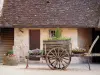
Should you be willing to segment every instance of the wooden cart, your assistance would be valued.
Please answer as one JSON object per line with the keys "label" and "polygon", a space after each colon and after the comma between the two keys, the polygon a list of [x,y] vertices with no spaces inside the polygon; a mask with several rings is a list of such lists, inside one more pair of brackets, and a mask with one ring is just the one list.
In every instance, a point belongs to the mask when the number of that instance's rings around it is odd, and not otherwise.
{"label": "wooden cart", "polygon": [[[95,53],[91,53],[92,50],[94,46],[99,38],[99,36],[97,36],[96,39],[95,39],[87,53],[81,53],[75,54],[77,53],[72,53],[71,50],[68,50],[70,49],[68,49],[64,46],[68,46],[66,45],[62,45],[58,43],[58,44],[55,45],[57,46],[50,46],[49,44],[50,49],[48,51],[47,48],[47,44],[43,45],[45,46],[44,52],[41,54],[35,55],[33,56],[40,57],[41,57],[45,59],[47,64],[50,68],[54,70],[55,69],[62,69],[62,70],[67,68],[71,61],[71,57],[86,57],[87,58],[87,62],[89,67],[89,70],[91,70],[90,66],[89,57],[96,56],[100,56],[100,54]],[[27,57],[27,61],[26,68],[28,68],[28,62],[29,58],[27,55],[26,59]],[[68,44],[69,48],[70,46],[70,48],[71,49],[71,44]]]}

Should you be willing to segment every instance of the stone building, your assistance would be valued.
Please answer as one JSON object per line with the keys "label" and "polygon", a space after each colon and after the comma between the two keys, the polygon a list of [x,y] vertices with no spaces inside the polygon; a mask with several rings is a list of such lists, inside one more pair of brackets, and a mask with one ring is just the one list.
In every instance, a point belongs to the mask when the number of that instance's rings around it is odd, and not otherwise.
{"label": "stone building", "polygon": [[[81,48],[85,48],[88,50],[92,42],[97,35],[100,35],[100,28],[99,30],[100,24],[100,0],[4,0],[2,11],[2,14],[0,19],[1,35],[1,39],[0,52],[0,56],[8,50],[12,48],[18,57],[23,57],[26,55],[27,55],[28,50],[34,49],[37,48],[43,49],[43,40],[45,40],[54,35],[55,31],[55,28],[59,27],[62,31],[62,36],[66,37],[67,38],[71,38],[72,48],[77,48],[77,47]],[[94,46],[93,52],[100,52],[99,49],[99,41],[95,47]],[[99,59],[98,57],[97,59]],[[100,60],[99,61],[100,63]]]}

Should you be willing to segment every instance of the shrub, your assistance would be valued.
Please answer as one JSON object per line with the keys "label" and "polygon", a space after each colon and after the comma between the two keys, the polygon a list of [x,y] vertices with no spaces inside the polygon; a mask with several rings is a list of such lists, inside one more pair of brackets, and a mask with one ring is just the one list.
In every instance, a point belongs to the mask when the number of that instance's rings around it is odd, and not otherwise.
{"label": "shrub", "polygon": [[56,38],[60,38],[61,36],[61,29],[60,28],[56,28],[55,32],[55,36]]}
{"label": "shrub", "polygon": [[9,50],[6,54],[6,56],[11,55],[13,55],[13,50]]}

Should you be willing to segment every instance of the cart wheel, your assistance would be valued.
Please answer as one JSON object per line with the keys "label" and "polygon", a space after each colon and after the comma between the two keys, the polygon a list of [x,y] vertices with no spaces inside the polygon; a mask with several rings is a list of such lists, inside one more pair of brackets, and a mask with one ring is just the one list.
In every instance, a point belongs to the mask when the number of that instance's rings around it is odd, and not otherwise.
{"label": "cart wheel", "polygon": [[71,57],[68,51],[65,49],[61,47],[57,47],[53,48],[47,53],[46,58],[46,62],[48,66],[52,69],[66,69],[70,63],[71,59]]}

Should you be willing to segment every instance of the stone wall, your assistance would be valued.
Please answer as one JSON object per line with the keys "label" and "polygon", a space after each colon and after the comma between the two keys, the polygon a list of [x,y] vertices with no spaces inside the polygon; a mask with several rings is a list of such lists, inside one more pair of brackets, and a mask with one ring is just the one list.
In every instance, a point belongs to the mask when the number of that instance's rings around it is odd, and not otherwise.
{"label": "stone wall", "polygon": [[[20,58],[22,61],[23,57],[24,57],[28,54],[29,46],[29,30],[41,29],[40,30],[40,49],[43,49],[43,40],[47,40],[49,37],[49,29],[53,29],[51,28],[15,28],[14,33],[14,48],[13,46],[15,54],[17,54],[18,58]],[[67,37],[70,38],[71,38],[72,48],[74,48],[78,47],[78,39],[77,28],[61,28],[62,32],[62,36],[66,37],[67,39]]]}

